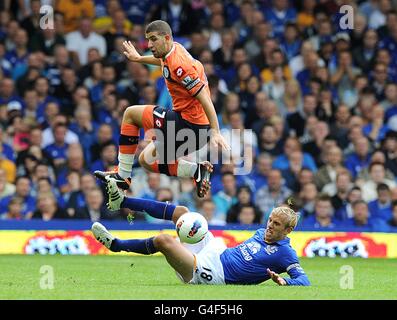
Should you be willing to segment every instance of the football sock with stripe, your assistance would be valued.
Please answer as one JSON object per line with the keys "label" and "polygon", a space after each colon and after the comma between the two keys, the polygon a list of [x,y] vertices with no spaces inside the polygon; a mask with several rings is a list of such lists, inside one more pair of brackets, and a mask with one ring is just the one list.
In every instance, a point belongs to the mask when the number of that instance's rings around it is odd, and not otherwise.
{"label": "football sock with stripe", "polygon": [[176,207],[175,205],[158,201],[138,198],[131,198],[125,197],[121,205],[122,208],[128,208],[134,211],[146,212],[146,213],[155,218],[160,219],[168,220],[172,220],[173,213]]}
{"label": "football sock with stripe", "polygon": [[126,178],[130,177],[134,161],[135,153],[136,152],[139,140],[139,128],[136,126],[131,124],[123,123],[121,126],[121,133],[119,139],[119,150],[118,159],[119,163],[118,168],[118,173],[122,178]]}
{"label": "football sock with stripe", "polygon": [[112,242],[110,249],[111,251],[116,252],[123,251],[139,253],[141,254],[148,255],[158,252],[154,245],[154,237],[150,237],[152,238],[142,239],[138,239],[122,240],[115,238]]}

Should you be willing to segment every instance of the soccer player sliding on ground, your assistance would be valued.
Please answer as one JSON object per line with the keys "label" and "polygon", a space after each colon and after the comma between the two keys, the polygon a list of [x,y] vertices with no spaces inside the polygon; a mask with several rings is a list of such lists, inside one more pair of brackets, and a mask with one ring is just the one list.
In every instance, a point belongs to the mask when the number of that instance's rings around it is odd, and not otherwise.
{"label": "soccer player sliding on ground", "polygon": [[[95,171],[95,176],[105,182],[105,177],[110,176],[116,179],[118,187],[125,190],[130,188],[131,181],[130,177],[139,140],[139,128],[144,128],[145,132],[151,129],[157,129],[161,134],[156,135],[156,142],[152,142],[144,148],[138,159],[139,163],[146,169],[153,172],[159,172],[170,176],[187,177],[193,177],[196,184],[198,197],[204,197],[210,187],[209,177],[213,169],[211,162],[205,161],[197,163],[184,159],[173,151],[171,159],[164,155],[172,148],[177,152],[179,147],[186,145],[185,141],[176,138],[178,132],[185,133],[187,129],[194,134],[194,138],[187,141],[190,153],[196,151],[204,147],[208,142],[207,133],[213,146],[217,146],[230,151],[230,147],[220,133],[216,112],[210,97],[210,93],[203,65],[198,60],[194,59],[182,45],[173,41],[171,28],[167,23],[161,20],[152,21],[146,28],[145,35],[148,40],[148,47],[154,55],[146,56],[141,56],[130,41],[123,42],[124,54],[130,61],[161,66],[162,72],[168,89],[172,98],[173,110],[169,110],[156,105],[136,105],[128,107],[124,113],[122,121],[119,142],[118,168],[114,171],[109,172]],[[172,135],[168,140],[167,135]],[[172,141],[172,145],[166,141]]]}
{"label": "soccer player sliding on ground", "polygon": [[[214,238],[211,232],[207,233],[204,239],[193,245],[182,244],[171,236],[167,234],[161,234],[152,238],[142,239],[121,240],[114,237],[102,224],[95,222],[92,227],[92,231],[96,239],[113,252],[123,251],[132,252],[148,255],[160,252],[164,255],[171,266],[185,283],[196,284],[258,284],[266,280],[271,279],[279,285],[310,285],[309,280],[299,263],[295,250],[291,247],[289,238],[286,236],[296,227],[298,216],[290,207],[276,207],[271,213],[266,228],[258,229],[254,236],[234,248],[227,248],[221,238]],[[150,200],[126,197],[122,191],[118,189],[115,178],[107,177],[107,190],[109,197],[108,206],[110,210],[118,210],[122,208],[128,208],[135,211],[144,211],[155,218],[172,220],[175,224],[179,217],[189,211],[186,207]],[[284,278],[279,275],[286,271],[291,278]]]}

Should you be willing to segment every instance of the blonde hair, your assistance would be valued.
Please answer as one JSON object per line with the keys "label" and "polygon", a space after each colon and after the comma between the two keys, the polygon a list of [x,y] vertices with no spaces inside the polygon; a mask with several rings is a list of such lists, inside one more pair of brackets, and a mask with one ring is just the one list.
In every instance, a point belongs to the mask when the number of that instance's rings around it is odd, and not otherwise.
{"label": "blonde hair", "polygon": [[288,205],[282,205],[284,206],[277,207],[272,210],[272,214],[282,214],[287,218],[286,225],[287,228],[290,227],[293,229],[295,228],[298,222],[299,218],[299,214],[289,207]]}

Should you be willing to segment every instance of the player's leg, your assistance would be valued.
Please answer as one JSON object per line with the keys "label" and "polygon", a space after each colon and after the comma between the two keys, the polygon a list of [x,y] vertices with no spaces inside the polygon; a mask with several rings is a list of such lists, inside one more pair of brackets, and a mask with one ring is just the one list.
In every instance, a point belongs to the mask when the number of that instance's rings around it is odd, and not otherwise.
{"label": "player's leg", "polygon": [[166,257],[167,261],[173,268],[182,277],[185,282],[189,282],[193,277],[193,273],[195,269],[196,259],[192,252],[191,252],[178,241],[171,236],[166,234],[161,234],[154,238],[155,247]]}
{"label": "player's leg", "polygon": [[139,140],[139,129],[142,128],[148,129],[153,127],[153,110],[155,106],[151,105],[134,105],[136,106],[131,106],[126,109],[123,115],[119,140],[119,153],[118,157],[119,163],[117,170],[110,172],[97,171],[94,173],[96,177],[104,181],[106,176],[109,175],[115,178],[119,187],[125,190],[129,188],[131,181],[130,177]]}
{"label": "player's leg", "polygon": [[[169,176],[186,177],[192,177],[197,186],[197,193],[199,197],[203,197],[206,194],[210,187],[210,175],[213,170],[213,167],[209,161],[194,162],[181,158],[171,161],[171,163],[162,163],[158,160],[164,158],[159,155],[159,146],[161,149],[161,145],[159,142],[155,143],[153,141],[148,145],[146,146],[139,156],[139,164],[148,171],[162,173]],[[164,146],[161,150],[166,151]]]}
{"label": "player's leg", "polygon": [[116,252],[124,251],[138,253],[146,255],[154,254],[154,253],[159,252],[163,253],[169,263],[183,278],[185,282],[189,282],[192,278],[195,265],[195,258],[193,254],[180,243],[171,236],[166,234],[161,234],[152,238],[142,239],[136,239],[122,240],[114,237],[102,224],[95,222],[92,227],[92,231],[96,239],[111,251]]}
{"label": "player's leg", "polygon": [[137,198],[133,198],[127,197],[124,194],[117,186],[116,180],[112,177],[106,176],[107,185],[106,187],[108,194],[109,199],[107,205],[110,210],[115,211],[121,208],[126,208],[130,209],[134,211],[145,212],[151,216],[158,219],[170,220],[176,223],[180,216],[189,211],[187,207],[181,206],[176,206],[172,204],[153,200]]}

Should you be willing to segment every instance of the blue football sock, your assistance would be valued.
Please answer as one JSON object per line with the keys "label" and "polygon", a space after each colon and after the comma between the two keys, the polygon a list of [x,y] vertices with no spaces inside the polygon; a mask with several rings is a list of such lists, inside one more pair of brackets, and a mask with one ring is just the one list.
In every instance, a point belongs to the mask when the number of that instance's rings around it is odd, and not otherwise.
{"label": "blue football sock", "polygon": [[176,206],[172,204],[157,201],[138,198],[131,198],[125,197],[121,205],[122,208],[128,208],[134,211],[146,212],[146,213],[155,218],[167,220],[172,220],[172,216]]}
{"label": "blue football sock", "polygon": [[154,237],[150,238],[144,239],[140,239],[122,240],[116,238],[113,240],[111,245],[110,250],[116,252],[122,251],[133,252],[147,255],[152,254],[153,254],[159,251],[154,247]]}

